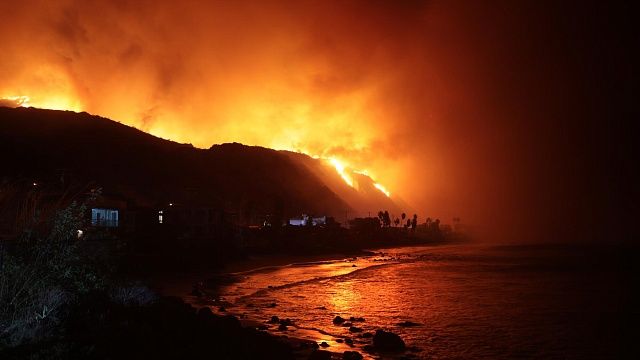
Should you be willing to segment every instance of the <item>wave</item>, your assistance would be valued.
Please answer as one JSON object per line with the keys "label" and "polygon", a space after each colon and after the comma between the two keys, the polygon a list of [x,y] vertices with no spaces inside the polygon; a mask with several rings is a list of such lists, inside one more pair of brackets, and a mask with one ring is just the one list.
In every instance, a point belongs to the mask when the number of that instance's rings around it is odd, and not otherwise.
{"label": "wave", "polygon": [[312,283],[330,280],[335,280],[339,281],[355,277],[363,272],[375,270],[380,268],[404,263],[404,261],[396,261],[382,264],[372,265],[363,268],[359,268],[353,271],[343,274],[319,277],[297,281],[277,286],[272,286],[268,288],[264,288],[256,291],[250,294],[239,297],[236,301],[240,302],[253,297],[260,296],[279,290],[287,289]]}
{"label": "wave", "polygon": [[347,260],[352,260],[356,258],[350,257],[347,257],[338,259],[315,261],[301,262],[295,262],[287,264],[281,265],[270,265],[243,271],[228,273],[228,275],[237,276],[246,276],[254,274],[263,273],[283,269],[290,267],[303,267],[330,264],[344,262]]}
{"label": "wave", "polygon": [[[327,276],[319,276],[259,289],[251,293],[242,295],[236,298],[236,302],[241,302],[257,296],[263,296],[271,292],[323,281],[339,281],[355,277],[367,271],[373,271],[382,267],[390,266],[404,263],[408,263],[420,261],[425,262],[435,262],[468,261],[469,255],[464,255],[436,252],[422,253],[420,252],[430,248],[417,247],[408,252],[401,248],[395,249],[387,249],[372,255],[359,258],[365,260],[363,264],[359,263],[357,268],[350,272]],[[231,275],[241,277],[248,277],[258,274],[263,274],[289,268],[310,267],[329,264],[341,263],[347,261],[353,261],[357,258],[349,257],[337,259],[316,261],[301,262],[275,266],[267,266],[246,271],[233,273]],[[381,260],[385,263],[376,263]]]}

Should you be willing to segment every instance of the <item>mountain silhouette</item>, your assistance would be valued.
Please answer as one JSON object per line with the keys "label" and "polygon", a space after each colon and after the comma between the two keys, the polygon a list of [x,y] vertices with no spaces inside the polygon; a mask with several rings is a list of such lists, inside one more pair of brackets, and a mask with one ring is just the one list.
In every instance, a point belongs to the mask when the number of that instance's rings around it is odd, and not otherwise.
{"label": "mountain silhouette", "polygon": [[358,191],[346,185],[335,170],[324,161],[302,154],[234,143],[215,145],[207,150],[159,138],[115,121],[85,113],[27,108],[0,108],[0,177],[7,179],[20,179],[42,183],[73,182],[102,188],[104,194],[117,196],[126,200],[133,206],[154,206],[158,204],[179,203],[211,206],[240,214],[245,223],[256,223],[266,215],[275,213],[289,217],[303,213],[334,216],[338,221],[368,213],[376,214],[379,209],[397,210],[397,205],[372,186],[374,182],[364,174],[357,177]]}

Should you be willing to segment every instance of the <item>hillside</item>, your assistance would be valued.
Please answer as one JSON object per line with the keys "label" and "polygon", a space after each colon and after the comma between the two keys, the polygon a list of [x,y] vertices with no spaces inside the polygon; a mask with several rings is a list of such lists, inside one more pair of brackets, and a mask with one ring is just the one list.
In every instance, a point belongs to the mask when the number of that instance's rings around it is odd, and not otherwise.
{"label": "hillside", "polygon": [[342,182],[336,172],[321,161],[303,155],[235,143],[218,145],[203,149],[158,138],[133,128],[108,119],[83,113],[25,108],[0,108],[0,177],[47,182],[65,181],[102,187],[105,194],[113,194],[125,198],[134,206],[146,206],[170,202],[200,204],[219,207],[239,214],[245,223],[255,223],[266,214],[279,213],[285,216],[294,216],[304,212],[315,214],[330,214],[341,222],[346,213],[357,214],[383,207],[393,209],[393,203],[378,191],[355,191]]}
{"label": "hillside", "polygon": [[307,169],[315,175],[324,181],[328,188],[335,193],[352,207],[356,211],[349,216],[351,217],[366,216],[370,213],[373,217],[380,209],[385,209],[393,213],[398,214],[402,212],[396,203],[386,196],[374,186],[375,182],[368,176],[354,172],[350,173],[355,184],[355,188],[348,186],[337,172],[334,167],[325,161],[312,158],[304,154],[289,152],[284,152],[293,160]]}

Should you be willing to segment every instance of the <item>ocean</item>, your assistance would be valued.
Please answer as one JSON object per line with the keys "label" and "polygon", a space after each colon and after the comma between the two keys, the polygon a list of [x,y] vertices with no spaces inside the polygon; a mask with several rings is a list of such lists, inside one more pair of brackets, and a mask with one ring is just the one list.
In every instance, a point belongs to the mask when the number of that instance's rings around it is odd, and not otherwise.
{"label": "ocean", "polygon": [[[375,250],[375,255],[353,258],[264,268],[236,274],[238,281],[221,289],[221,296],[233,305],[228,310],[245,318],[264,323],[273,316],[291,319],[294,325],[281,332],[277,324],[267,330],[276,334],[328,343],[330,351],[358,350],[370,359],[378,356],[364,353],[363,347],[372,340],[362,335],[382,328],[400,335],[409,349],[405,354],[418,358],[447,359],[493,359],[516,358],[549,359],[613,359],[630,357],[629,343],[637,338],[638,330],[632,331],[639,317],[632,303],[632,254],[624,249],[599,246],[555,245],[515,246],[474,245],[444,245],[436,246]],[[351,323],[363,332],[351,332],[348,326],[333,325],[334,316],[365,318]],[[343,341],[353,339],[353,347]]]}

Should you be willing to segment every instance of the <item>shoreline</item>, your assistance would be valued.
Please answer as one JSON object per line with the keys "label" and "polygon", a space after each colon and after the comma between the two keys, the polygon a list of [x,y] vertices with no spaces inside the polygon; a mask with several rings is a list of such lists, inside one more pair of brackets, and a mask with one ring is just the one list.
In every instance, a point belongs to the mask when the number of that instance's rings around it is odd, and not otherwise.
{"label": "shoreline", "polygon": [[[237,261],[233,261],[218,270],[194,272],[186,274],[178,274],[170,279],[164,278],[159,292],[164,296],[176,296],[195,308],[208,308],[218,316],[226,316],[231,315],[237,318],[244,328],[254,329],[269,335],[276,341],[282,342],[291,348],[297,359],[307,359],[316,350],[321,350],[321,354],[327,358],[342,359],[344,351],[357,352],[365,359],[373,359],[374,354],[366,352],[361,346],[351,346],[329,335],[319,337],[310,335],[312,329],[305,328],[304,324],[290,326],[295,328],[294,333],[276,331],[272,324],[263,319],[254,319],[233,311],[233,304],[220,299],[218,294],[205,291],[197,295],[192,292],[194,284],[208,280],[215,279],[207,284],[213,288],[226,285],[237,281],[235,277],[260,272],[266,272],[289,266],[314,264],[379,255],[386,252],[405,248],[422,248],[443,245],[439,244],[430,244],[389,246],[372,249],[365,249],[355,252],[306,255],[285,255],[279,254],[271,255],[253,256]],[[322,342],[326,342],[330,346],[324,347],[318,347]],[[312,341],[313,336],[318,339]]]}
{"label": "shoreline", "polygon": [[[198,311],[205,308],[210,310],[216,316],[231,316],[236,317],[243,328],[258,331],[289,347],[296,359],[342,359],[346,351],[359,353],[363,359],[373,359],[372,354],[366,352],[361,348],[337,342],[332,336],[325,339],[313,340],[309,339],[310,330],[301,325],[291,325],[295,329],[295,333],[276,331],[263,321],[246,317],[242,314],[236,313],[231,309],[219,311],[232,304],[220,300],[216,294],[204,293],[197,295],[193,293],[194,285],[209,280],[207,285],[222,286],[230,281],[234,282],[235,277],[258,272],[275,270],[282,267],[336,261],[377,255],[390,249],[416,247],[414,246],[401,246],[392,247],[388,246],[378,249],[362,249],[357,251],[335,252],[324,254],[293,254],[252,255],[246,258],[229,262],[219,269],[211,270],[192,271],[181,273],[151,275],[142,281],[148,283],[152,290],[165,297],[177,297]],[[319,346],[323,341],[331,345],[327,347]],[[429,245],[424,243],[420,247]]]}
{"label": "shoreline", "polygon": [[322,254],[307,254],[301,255],[293,254],[251,255],[244,259],[231,261],[218,269],[152,274],[141,277],[141,281],[148,284],[153,290],[164,296],[174,296],[183,297],[191,293],[194,284],[208,280],[216,277],[240,275],[253,272],[262,271],[298,264],[332,261],[349,258],[373,255],[376,250],[361,250],[356,252],[341,253],[337,252]]}

